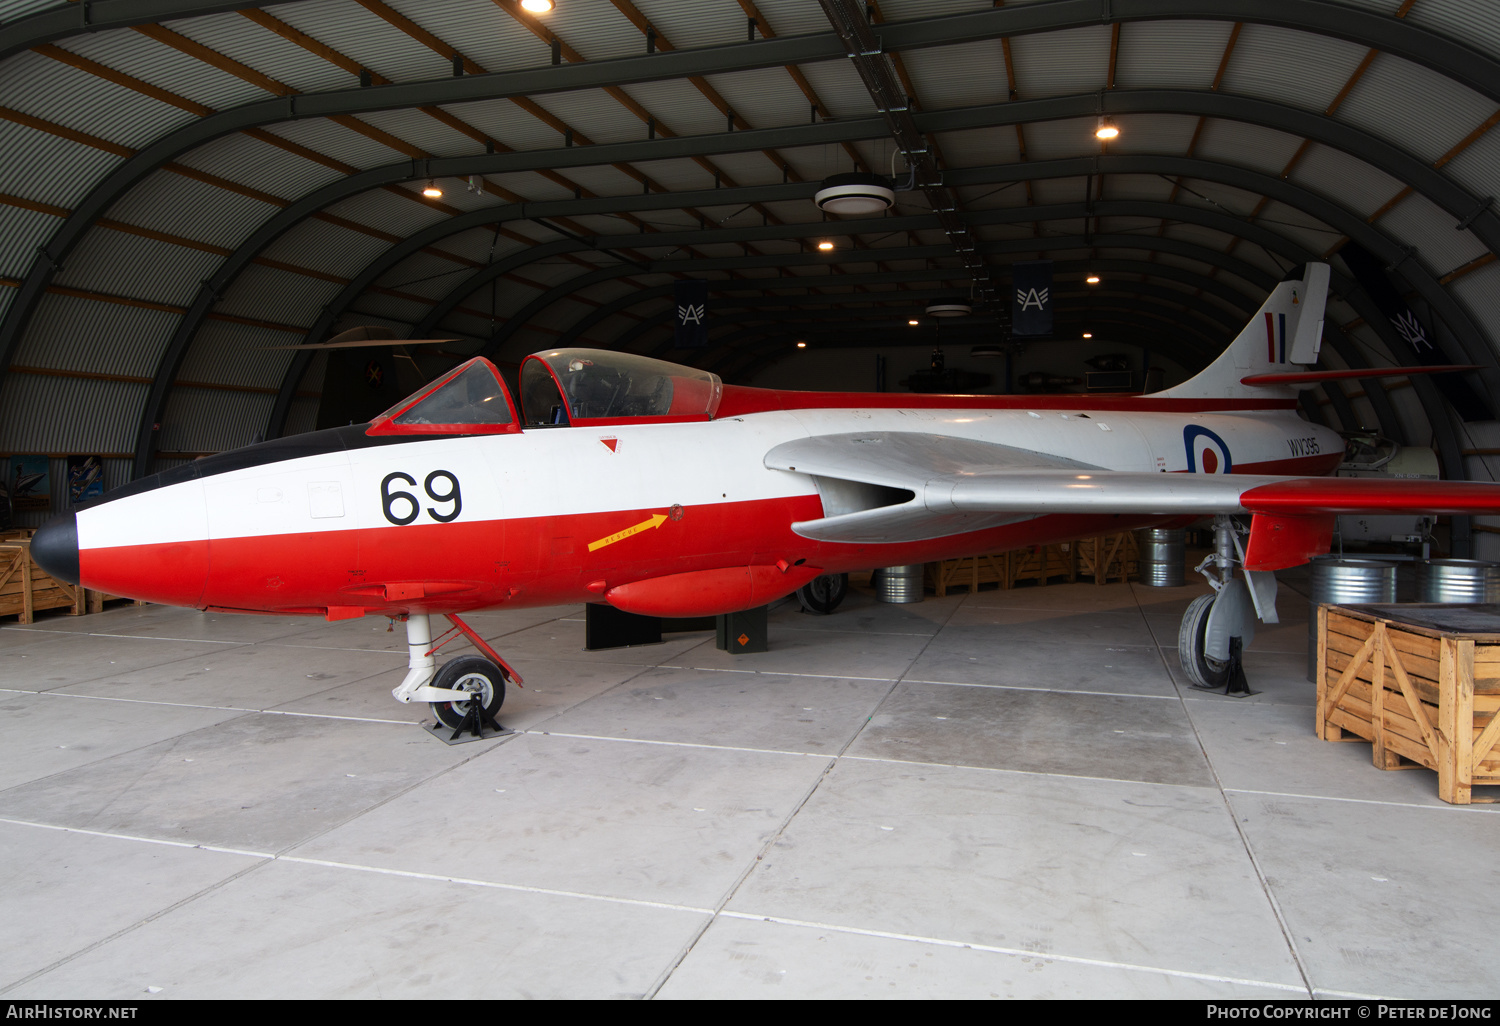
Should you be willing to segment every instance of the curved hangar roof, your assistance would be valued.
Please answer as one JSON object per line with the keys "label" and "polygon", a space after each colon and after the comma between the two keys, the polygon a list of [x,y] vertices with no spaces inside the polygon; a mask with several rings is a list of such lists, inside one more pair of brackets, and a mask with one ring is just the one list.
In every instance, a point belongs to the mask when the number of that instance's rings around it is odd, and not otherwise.
{"label": "curved hangar roof", "polygon": [[[107,454],[112,484],[191,456],[311,427],[322,359],[288,349],[358,323],[464,337],[456,347],[511,363],[532,350],[580,344],[667,355],[672,281],[687,275],[709,279],[716,327],[696,362],[735,381],[788,354],[792,337],[823,345],[909,343],[905,319],[937,295],[1007,296],[1011,262],[1055,259],[1058,290],[1112,338],[1196,366],[1219,350],[1278,278],[1302,261],[1333,255],[1334,281],[1324,355],[1330,367],[1420,362],[1380,309],[1402,295],[1448,361],[1482,366],[1467,382],[1476,397],[1500,394],[1499,224],[1490,200],[1500,189],[1500,10],[1489,0],[710,0],[558,0],[550,14],[528,15],[515,0],[302,0],[261,7],[223,0],[0,0],[0,450]],[[1346,428],[1368,423],[1404,440],[1438,445],[1450,477],[1466,476],[1442,387],[1423,379],[1327,388],[1308,411]],[[825,220],[810,199],[824,176],[857,169],[907,176],[905,153],[916,170],[885,216]],[[1391,286],[1363,288],[1345,257],[1352,239]],[[994,341],[997,316],[979,309],[973,340]],[[1093,132],[1103,116],[1119,125],[1119,139],[1101,145]],[[1466,405],[1469,419],[1491,419],[1486,397]]]}

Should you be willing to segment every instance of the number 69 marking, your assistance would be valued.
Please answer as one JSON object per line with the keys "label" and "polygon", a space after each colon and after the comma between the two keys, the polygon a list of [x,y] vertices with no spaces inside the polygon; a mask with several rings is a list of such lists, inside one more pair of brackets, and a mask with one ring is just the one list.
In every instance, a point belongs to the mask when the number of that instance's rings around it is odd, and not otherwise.
{"label": "number 69 marking", "polygon": [[[422,506],[416,496],[409,492],[400,490],[391,491],[392,483],[399,480],[410,486],[415,486],[416,480],[404,472],[393,472],[385,477],[380,485],[384,517],[394,525],[403,526],[411,523],[418,517]],[[427,514],[435,521],[445,523],[452,521],[458,517],[462,509],[460,484],[455,474],[445,470],[435,470],[426,477],[423,487],[428,497],[438,505],[452,503],[452,510],[443,514],[433,507],[427,507]],[[434,481],[440,478],[446,478],[450,486],[445,492],[440,493],[434,489]],[[405,503],[409,510],[399,517],[392,506],[399,501]]]}

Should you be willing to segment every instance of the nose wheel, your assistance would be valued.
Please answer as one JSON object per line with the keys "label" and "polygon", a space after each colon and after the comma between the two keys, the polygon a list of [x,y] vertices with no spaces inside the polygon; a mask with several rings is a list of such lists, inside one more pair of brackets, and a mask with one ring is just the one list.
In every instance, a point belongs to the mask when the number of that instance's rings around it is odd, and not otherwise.
{"label": "nose wheel", "polygon": [[430,703],[430,708],[438,722],[457,731],[473,726],[499,728],[494,719],[505,698],[505,677],[499,667],[489,660],[479,656],[460,656],[442,665],[431,685],[440,689],[472,693],[475,697],[467,701],[439,701]]}

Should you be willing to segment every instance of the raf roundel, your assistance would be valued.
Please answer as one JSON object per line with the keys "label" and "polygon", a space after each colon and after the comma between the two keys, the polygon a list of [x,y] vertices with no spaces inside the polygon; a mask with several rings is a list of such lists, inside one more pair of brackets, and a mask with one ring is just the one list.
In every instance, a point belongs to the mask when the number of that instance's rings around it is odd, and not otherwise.
{"label": "raf roundel", "polygon": [[1232,459],[1228,446],[1220,436],[1205,427],[1189,424],[1184,427],[1184,441],[1188,473],[1227,474],[1232,471]]}

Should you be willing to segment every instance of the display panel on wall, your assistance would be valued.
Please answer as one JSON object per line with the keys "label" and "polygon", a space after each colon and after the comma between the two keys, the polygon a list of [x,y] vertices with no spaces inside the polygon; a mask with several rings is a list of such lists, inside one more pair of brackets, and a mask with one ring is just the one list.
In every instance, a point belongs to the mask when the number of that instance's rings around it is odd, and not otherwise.
{"label": "display panel on wall", "polygon": [[12,513],[32,511],[48,511],[51,507],[51,499],[48,457],[44,454],[16,454],[10,456],[7,464],[6,487]]}
{"label": "display panel on wall", "polygon": [[71,508],[82,504],[103,495],[104,490],[104,470],[102,457],[95,455],[71,455],[66,458],[67,505]]}

